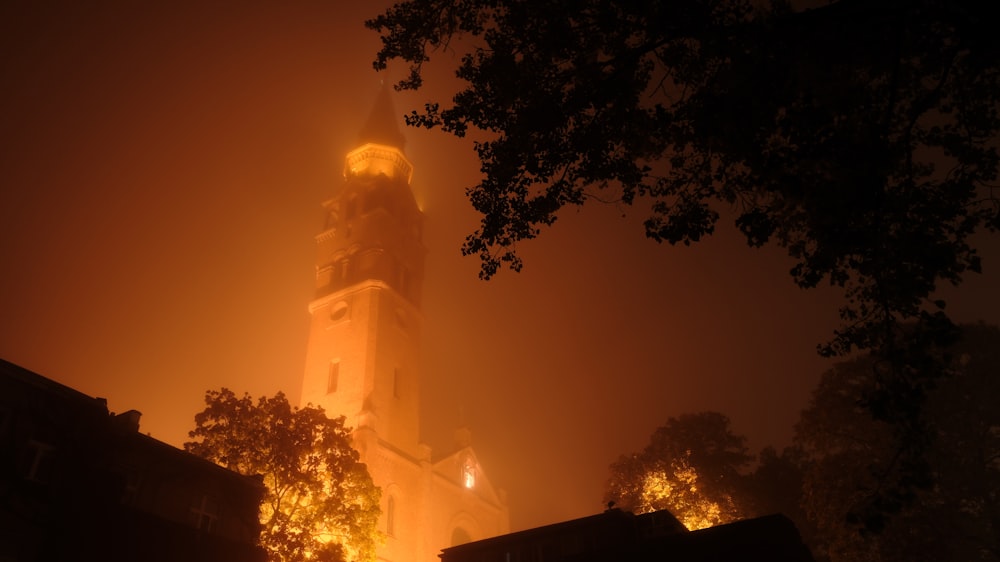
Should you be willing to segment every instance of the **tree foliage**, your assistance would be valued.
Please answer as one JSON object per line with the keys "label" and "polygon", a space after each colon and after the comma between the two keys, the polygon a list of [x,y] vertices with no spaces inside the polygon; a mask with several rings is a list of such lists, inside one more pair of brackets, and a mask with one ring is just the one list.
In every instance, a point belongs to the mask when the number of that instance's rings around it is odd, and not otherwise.
{"label": "tree foliage", "polygon": [[[871,418],[858,403],[857,396],[877,383],[877,361],[867,357],[844,363],[825,373],[796,429],[796,443],[803,453],[804,483],[803,506],[817,529],[816,552],[833,560],[1000,560],[1000,414],[995,403],[1000,393],[1000,329],[991,325],[964,326],[962,340],[949,350],[949,367],[953,373],[949,383],[930,390],[924,417],[932,430],[925,460],[930,478],[921,487],[909,491],[912,497],[877,493],[894,463],[904,462],[892,444],[892,428]],[[869,508],[872,501],[883,502],[876,510]],[[878,529],[878,534],[863,532]]]}
{"label": "tree foliage", "polygon": [[188,434],[194,440],[184,444],[185,450],[242,474],[261,476],[267,490],[260,512],[262,527],[261,542],[274,562],[329,561],[373,562],[378,535],[377,526],[380,493],[351,444],[351,437],[342,417],[329,419],[320,407],[293,408],[281,392],[271,398],[260,397],[255,404],[248,393],[239,398],[229,389],[206,392],[206,409],[195,416],[196,428]]}
{"label": "tree foliage", "polygon": [[649,443],[641,452],[623,456],[610,466],[611,475],[606,487],[605,500],[625,510],[641,513],[667,509],[690,529],[698,529],[734,521],[746,515],[741,499],[744,471],[753,459],[745,444],[746,438],[732,434],[727,416],[713,412],[702,412],[669,419],[665,425],[654,431]]}
{"label": "tree foliage", "polygon": [[1000,55],[988,3],[975,0],[835,0],[802,10],[787,1],[719,0],[632,2],[609,0],[408,0],[365,23],[383,37],[374,65],[379,70],[396,58],[409,64],[410,73],[397,87],[419,89],[422,69],[431,56],[460,44],[459,88],[448,106],[434,100],[406,119],[412,125],[438,128],[461,137],[473,131],[484,177],[466,193],[482,217],[479,228],[467,237],[462,252],[481,258],[481,278],[491,278],[504,264],[519,271],[518,242],[536,237],[565,207],[597,200],[648,204],[647,235],[661,242],[690,244],[712,233],[724,212],[752,245],[779,244],[795,262],[790,275],[802,288],[827,283],[844,288],[841,324],[820,351],[830,357],[868,349],[885,359],[865,397],[867,411],[892,425],[895,448],[906,460],[895,466],[899,494],[929,476],[920,470],[927,430],[920,421],[926,391],[948,372],[932,350],[950,343],[955,331],[934,293],[941,283],[959,284],[966,272],[982,269],[970,236],[1000,227],[1000,204],[997,197]]}
{"label": "tree foliage", "polygon": [[752,472],[748,476],[745,494],[743,498],[751,516],[761,516],[778,513],[785,515],[794,522],[807,545],[814,533],[802,505],[804,457],[800,449],[794,445],[785,448],[780,452],[769,446],[762,449],[757,455],[757,462]]}

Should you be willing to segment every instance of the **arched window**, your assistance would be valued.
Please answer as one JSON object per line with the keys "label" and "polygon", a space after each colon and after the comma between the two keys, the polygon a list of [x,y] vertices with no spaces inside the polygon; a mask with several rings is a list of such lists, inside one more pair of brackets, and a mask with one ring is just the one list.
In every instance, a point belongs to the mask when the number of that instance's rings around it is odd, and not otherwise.
{"label": "arched window", "polygon": [[334,360],[330,362],[328,373],[327,394],[331,394],[336,392],[338,388],[340,367],[340,360]]}
{"label": "arched window", "polygon": [[470,489],[475,487],[476,479],[476,470],[470,458],[463,463],[462,476],[462,483],[464,487]]}
{"label": "arched window", "polygon": [[357,211],[357,197],[352,194],[344,203],[343,214],[345,220],[349,220],[353,219]]}
{"label": "arched window", "polygon": [[463,544],[468,543],[472,541],[470,534],[464,528],[460,527],[456,527],[452,533],[451,542],[451,546],[457,546]]}

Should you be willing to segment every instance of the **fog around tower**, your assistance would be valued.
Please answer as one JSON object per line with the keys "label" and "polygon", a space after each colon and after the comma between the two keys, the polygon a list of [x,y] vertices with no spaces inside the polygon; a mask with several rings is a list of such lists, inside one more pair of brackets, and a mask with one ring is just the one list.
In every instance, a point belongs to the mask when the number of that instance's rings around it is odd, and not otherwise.
{"label": "fog around tower", "polygon": [[[142,430],[176,446],[185,440],[207,389],[223,386],[261,396],[284,390],[295,400],[303,365],[314,278],[315,236],[322,228],[322,204],[340,184],[345,154],[355,146],[384,79],[370,69],[379,40],[360,23],[389,4],[343,6],[327,1],[276,5],[105,2],[98,5],[6,3],[0,9],[0,103],[0,357],[91,395],[105,397],[113,411],[140,410]],[[512,529],[521,529],[599,512],[608,465],[620,454],[641,448],[654,428],[678,414],[713,409],[727,414],[754,447],[788,444],[796,417],[827,363],[814,353],[836,325],[837,291],[799,291],[786,273],[791,264],[776,249],[752,250],[729,228],[690,248],[661,246],[642,238],[641,212],[606,205],[565,214],[537,240],[520,248],[526,269],[485,283],[476,279],[479,263],[458,253],[462,240],[478,223],[462,191],[480,172],[470,144],[442,133],[406,128],[405,151],[414,168],[412,187],[425,215],[424,243],[429,248],[424,285],[423,435],[436,451],[447,451],[455,428],[464,424],[492,481],[509,492]],[[994,239],[983,252],[985,276],[971,276],[961,290],[947,292],[953,320],[1000,322],[997,293],[1000,253]],[[432,98],[447,69],[435,67],[426,92],[398,94],[392,100],[401,114]]]}

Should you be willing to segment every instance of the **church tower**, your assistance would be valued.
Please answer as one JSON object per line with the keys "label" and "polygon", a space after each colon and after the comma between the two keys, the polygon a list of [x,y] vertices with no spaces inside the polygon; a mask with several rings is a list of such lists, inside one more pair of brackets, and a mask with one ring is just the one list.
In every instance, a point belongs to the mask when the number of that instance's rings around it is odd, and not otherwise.
{"label": "church tower", "polygon": [[421,317],[419,306],[425,250],[421,242],[422,216],[409,186],[413,168],[402,152],[403,138],[392,120],[392,107],[388,92],[383,90],[360,136],[358,147],[346,156],[345,183],[338,196],[324,203],[326,214],[324,230],[318,235],[316,297],[309,307],[312,319],[301,401],[323,406],[328,412],[346,416],[350,427],[374,431],[387,443],[411,455],[417,455],[419,440],[419,397],[418,378]]}
{"label": "church tower", "polygon": [[322,406],[330,416],[344,415],[348,426],[354,428],[354,443],[382,494],[380,530],[385,534],[385,544],[378,550],[378,559],[390,562],[437,562],[441,548],[510,531],[506,501],[487,481],[470,445],[467,432],[459,432],[455,450],[436,460],[420,439],[420,336],[422,321],[420,302],[426,250],[422,242],[423,215],[410,188],[412,166],[403,153],[404,141],[388,90],[384,86],[358,139],[357,147],[346,155],[343,185],[334,198],[323,203],[326,218],[323,230],[317,237],[316,295],[309,307],[311,323],[300,402]]}

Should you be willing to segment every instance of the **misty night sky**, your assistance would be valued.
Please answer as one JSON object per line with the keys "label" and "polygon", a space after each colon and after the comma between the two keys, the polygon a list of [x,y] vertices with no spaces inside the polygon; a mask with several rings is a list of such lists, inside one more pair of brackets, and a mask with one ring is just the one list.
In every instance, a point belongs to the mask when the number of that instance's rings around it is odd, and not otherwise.
{"label": "misty night sky", "polygon": [[[353,147],[383,78],[370,69],[379,38],[361,24],[381,8],[377,3],[301,2],[11,2],[0,9],[0,357],[94,396],[106,397],[112,411],[141,410],[143,432],[180,447],[208,388],[224,387],[258,396],[284,390],[297,403],[314,279],[314,236],[322,229],[322,203],[339,188],[344,156]],[[642,213],[609,206],[565,211],[553,229],[519,248],[527,262],[522,274],[504,272],[488,283],[477,280],[478,261],[460,256],[460,243],[478,222],[462,191],[477,180],[479,167],[470,143],[438,132],[408,129],[406,152],[415,167],[413,189],[426,214],[427,276],[424,287],[423,435],[437,453],[447,452],[453,427],[466,423],[487,476],[509,492],[512,530],[598,513],[608,466],[622,453],[639,450],[656,427],[681,413],[715,410],[726,413],[754,447],[788,444],[799,411],[826,364],[814,350],[836,327],[837,290],[801,291],[786,273],[791,265],[779,249],[750,250],[727,223],[713,238],[689,248],[656,245],[641,235]],[[995,239],[983,259],[987,273],[946,294],[955,319],[1000,322],[996,285],[1000,256]],[[427,91],[394,96],[400,114],[451,91],[446,66],[431,66]]]}

